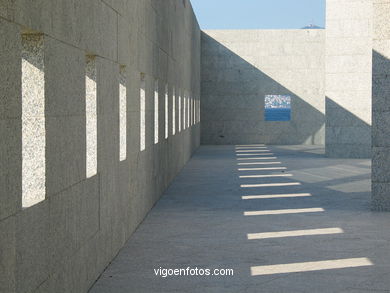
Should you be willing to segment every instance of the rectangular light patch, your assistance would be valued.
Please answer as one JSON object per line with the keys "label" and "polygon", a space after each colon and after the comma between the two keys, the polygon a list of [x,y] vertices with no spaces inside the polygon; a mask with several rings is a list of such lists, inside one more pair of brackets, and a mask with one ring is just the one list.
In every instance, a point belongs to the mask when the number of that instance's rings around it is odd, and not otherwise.
{"label": "rectangular light patch", "polygon": [[306,236],[323,235],[336,234],[340,234],[345,232],[341,229],[339,228],[325,228],[323,229],[311,229],[303,230],[283,231],[277,232],[255,233],[251,233],[247,234],[248,241],[249,240],[256,240],[261,239],[278,238],[291,237]]}
{"label": "rectangular light patch", "polygon": [[326,270],[334,269],[351,268],[358,267],[371,266],[374,264],[367,258],[351,258],[347,259],[343,259],[320,261],[308,262],[285,264],[274,265],[260,266],[255,266],[251,267],[251,276],[267,275],[282,274],[287,273],[304,272]]}
{"label": "rectangular light patch", "polygon": [[244,215],[247,216],[268,215],[273,215],[290,214],[307,213],[324,212],[324,209],[322,208],[305,208],[303,209],[291,209],[273,210],[253,211],[248,211],[244,212]]}

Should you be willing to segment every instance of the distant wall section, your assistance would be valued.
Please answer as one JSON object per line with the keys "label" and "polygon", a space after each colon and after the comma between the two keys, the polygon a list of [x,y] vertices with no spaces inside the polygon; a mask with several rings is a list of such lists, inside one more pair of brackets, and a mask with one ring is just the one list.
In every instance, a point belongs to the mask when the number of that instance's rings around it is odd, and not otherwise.
{"label": "distant wall section", "polygon": [[[202,144],[241,144],[256,143],[279,144],[324,144],[325,105],[324,96],[324,64],[325,34],[324,30],[209,30],[202,33],[202,47],[201,94],[202,98],[201,115],[202,119],[201,140]],[[266,95],[286,95],[291,96],[291,121],[265,121],[264,108],[264,100]]]}

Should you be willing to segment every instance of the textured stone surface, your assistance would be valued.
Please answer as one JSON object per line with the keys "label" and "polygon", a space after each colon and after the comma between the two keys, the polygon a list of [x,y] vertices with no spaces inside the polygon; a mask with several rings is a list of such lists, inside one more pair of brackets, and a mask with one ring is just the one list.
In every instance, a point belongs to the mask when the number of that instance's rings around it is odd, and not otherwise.
{"label": "textured stone surface", "polygon": [[49,199],[50,212],[49,231],[50,246],[49,248],[50,264],[50,271],[57,271],[59,266],[66,258],[70,257],[86,243],[94,235],[99,231],[99,178],[96,176],[86,182],[82,182],[73,186],[67,190]]}
{"label": "textured stone surface", "polygon": [[87,56],[85,62],[85,115],[86,126],[85,124],[86,132],[86,174],[87,178],[91,177],[96,175],[97,169],[97,111],[97,79],[96,56]]}
{"label": "textured stone surface", "polygon": [[[161,1],[111,1],[9,0],[0,2],[0,167],[0,292],[86,292],[130,236],[200,143],[200,123],[165,138],[165,128],[172,125],[172,120],[165,121],[165,97],[162,92],[159,126],[161,136],[158,144],[153,146],[153,97],[152,80],[157,79],[169,89],[168,98],[172,87],[181,88],[199,97],[200,93],[200,30],[190,4],[177,0]],[[145,149],[140,153],[140,97],[141,75],[145,77],[145,117],[143,121],[145,132]],[[22,177],[26,187],[39,191],[31,195],[35,205],[22,210]],[[168,118],[179,114],[168,104]],[[91,154],[91,173],[87,172],[87,153]],[[22,141],[24,145],[25,161],[22,169]],[[94,61],[91,69],[88,62],[92,55]],[[22,92],[24,114],[22,122]],[[126,92],[120,85],[126,84]],[[22,78],[22,64],[25,73]]]}
{"label": "textured stone surface", "polygon": [[30,291],[30,288],[36,288],[49,277],[49,256],[48,252],[49,246],[49,206],[48,201],[43,201],[33,206],[25,209],[16,215],[16,237],[16,292],[26,292]]}
{"label": "textured stone surface", "polygon": [[325,81],[326,87],[325,93],[326,97],[326,156],[333,157],[368,158],[371,154],[371,142],[369,138],[371,134],[371,87],[372,65],[372,0],[337,0],[327,0],[326,35]]}
{"label": "textured stone surface", "polygon": [[0,190],[0,220],[8,217],[14,214],[20,210],[22,205],[22,182],[21,178],[22,170],[22,136],[21,138],[22,125],[20,119],[8,119],[6,120],[0,120],[0,135],[2,138],[0,145],[0,162],[2,167],[0,170],[0,186],[2,187]]}
{"label": "textured stone surface", "polygon": [[56,116],[80,116],[85,115],[85,73],[86,69],[85,62],[85,52],[79,49],[58,41],[52,38],[46,37],[44,49],[45,55],[45,105],[46,115],[51,117]]}
{"label": "textured stone surface", "polygon": [[46,187],[47,197],[52,196],[65,189],[85,179],[86,169],[85,157],[86,131],[85,121],[86,117],[85,84],[85,56],[83,51],[47,37],[45,40],[45,93],[46,129],[47,136],[46,143],[46,164],[47,168],[46,181]]}
{"label": "textured stone surface", "polygon": [[390,1],[386,0],[374,1],[374,13],[373,26],[374,30],[373,45],[373,69],[372,88],[373,118],[372,141],[373,147],[372,170],[372,208],[375,210],[386,211],[390,211],[390,179],[389,175],[390,155],[390,148],[389,129],[390,121],[389,117],[390,111],[390,80],[389,76],[390,72],[390,63],[389,59],[390,55],[390,26],[388,20],[388,13],[390,10]]}
{"label": "textured stone surface", "polygon": [[[20,29],[16,24],[0,19],[0,118],[0,135],[1,139],[0,146],[0,220],[15,214],[21,207],[22,197],[21,199],[22,185],[21,175],[22,169],[22,138],[21,134],[22,124],[21,118],[22,112],[21,85],[21,64],[22,62],[20,57],[22,50],[21,46]],[[9,1],[2,1],[0,5],[0,13],[3,13],[4,5],[11,5]]]}
{"label": "textured stone surface", "polygon": [[[46,118],[46,129],[47,137],[46,148],[47,152],[46,157],[46,196],[49,197],[58,193],[81,181],[85,178],[86,174],[85,133],[85,115],[81,116],[68,116],[50,117]],[[57,131],[61,128],[61,132]]]}
{"label": "textured stone surface", "polygon": [[[390,210],[389,160],[390,65],[388,14],[390,6],[389,0],[374,0],[374,49],[372,53],[371,0],[328,0],[326,39],[324,30],[210,31],[203,34],[202,49],[200,30],[188,0],[145,1],[113,0],[62,1],[58,0],[0,0],[0,213],[0,292],[86,292],[115,256],[200,144],[200,123],[192,123],[200,110],[198,101],[202,95],[203,142],[218,144],[264,142],[280,144],[326,144],[327,156],[368,157],[371,152],[371,135],[373,144],[372,209]],[[105,292],[135,289],[138,293],[162,290],[147,265],[185,264],[200,263],[233,266],[239,261],[237,279],[207,282],[200,289],[198,279],[166,283],[168,289],[183,291],[242,291],[251,283],[267,291],[318,291],[319,286],[339,292],[359,282],[359,290],[384,291],[389,288],[388,280],[380,277],[388,273],[387,244],[387,218],[368,213],[369,163],[365,160],[324,160],[318,147],[272,147],[295,171],[292,179],[301,181],[313,197],[300,201],[280,200],[264,203],[268,208],[324,206],[326,214],[299,217],[284,216],[278,220],[261,221],[265,233],[277,228],[320,225],[340,225],[349,236],[320,238],[310,245],[298,239],[290,241],[274,241],[259,246],[255,242],[243,250],[245,234],[234,232],[259,228],[258,220],[242,218],[235,196],[240,195],[231,147],[205,147],[171,186],[166,197],[129,242],[131,259],[113,275],[114,286],[98,283],[93,290]],[[358,250],[375,262],[374,268],[295,275],[291,278],[278,279],[277,290],[272,279],[255,279],[248,276],[249,265],[303,261],[299,257],[318,258],[318,248],[328,259],[343,256],[354,257]],[[292,122],[264,122],[263,111],[265,94],[290,94],[294,100]],[[159,142],[154,144],[154,80],[159,80],[158,96],[159,102],[158,116]],[[31,195],[36,205],[22,210],[22,192],[27,188],[38,190]],[[121,84],[126,84],[127,101],[120,100]],[[87,172],[87,152],[92,156],[91,172]],[[373,129],[371,133],[371,90],[373,94]],[[22,174],[22,151],[25,155],[25,174]],[[92,71],[87,60],[94,55]],[[145,89],[141,104],[140,87]],[[291,189],[280,188],[281,193]]]}
{"label": "textured stone surface", "polygon": [[16,266],[15,226],[15,218],[16,217],[12,216],[0,222],[0,292],[14,292],[16,284],[15,280]]}
{"label": "textured stone surface", "polygon": [[46,152],[45,102],[45,82],[44,59],[44,38],[42,34],[26,34],[22,36],[22,120],[22,156],[23,160],[22,185],[22,203],[23,207],[29,207],[44,200],[46,193],[46,162],[45,158]]}
{"label": "textured stone surface", "polygon": [[390,191],[390,184],[388,183],[373,182],[372,189],[372,201],[371,205],[373,210],[376,211],[390,211],[390,201],[388,195]]}
{"label": "textured stone surface", "polygon": [[119,84],[119,117],[120,137],[120,141],[119,145],[120,151],[120,160],[122,161],[126,159],[127,155],[127,79],[126,74],[125,67],[120,67]]}
{"label": "textured stone surface", "polygon": [[[324,144],[324,42],[325,34],[323,30],[214,30],[202,33],[202,143],[207,144],[263,143],[284,144]],[[264,97],[270,94],[290,95],[292,99],[292,121],[276,122],[264,121]]]}
{"label": "textured stone surface", "polygon": [[20,28],[16,25],[10,22],[0,19],[0,61],[2,65],[0,69],[0,119],[20,117],[22,109],[21,105],[20,92],[21,83],[20,79],[21,61],[20,59],[21,49]]}

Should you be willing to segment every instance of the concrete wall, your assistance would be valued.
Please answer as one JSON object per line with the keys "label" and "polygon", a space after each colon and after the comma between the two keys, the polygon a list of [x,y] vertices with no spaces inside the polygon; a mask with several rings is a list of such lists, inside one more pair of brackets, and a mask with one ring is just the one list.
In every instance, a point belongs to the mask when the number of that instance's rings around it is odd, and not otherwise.
{"label": "concrete wall", "polygon": [[330,157],[343,157],[358,158],[371,157],[371,111],[372,37],[372,0],[327,0],[326,25],[326,122],[326,154]]}
{"label": "concrete wall", "polygon": [[390,0],[375,0],[373,8],[373,31],[373,66],[372,89],[372,115],[373,120],[372,131],[372,142],[373,146],[372,159],[372,194],[373,204],[372,206],[374,210],[390,210],[390,59],[390,24],[389,20],[390,4]]}
{"label": "concrete wall", "polygon": [[[324,30],[213,30],[202,33],[202,63],[201,86],[202,104],[201,109],[202,123],[201,140],[203,144],[241,144],[256,143],[279,144],[324,144],[324,106],[324,46],[325,34]],[[265,95],[290,95],[292,99],[292,121],[279,122],[264,121],[264,101]]]}
{"label": "concrete wall", "polygon": [[[178,99],[176,99],[176,134],[173,135],[172,118],[169,114],[169,137],[165,140],[164,93],[165,83],[169,85],[169,113],[173,110],[172,97],[173,88],[185,90],[188,96],[198,99],[200,95],[200,30],[188,0],[144,0],[140,1],[118,0],[43,0],[39,1],[18,0],[14,1],[0,1],[0,218],[0,292],[86,292],[129,237],[200,143],[199,123],[178,132]],[[44,85],[46,142],[45,147],[46,193],[45,200],[22,210],[22,100],[21,95],[22,33],[44,34]],[[86,55],[96,55],[97,113],[97,174],[86,179],[86,163],[85,65]],[[127,155],[125,161],[119,161],[119,71],[125,66],[127,86]],[[140,73],[146,77],[146,149],[140,153]],[[153,145],[153,92],[155,78],[160,80],[160,139],[157,145]]]}

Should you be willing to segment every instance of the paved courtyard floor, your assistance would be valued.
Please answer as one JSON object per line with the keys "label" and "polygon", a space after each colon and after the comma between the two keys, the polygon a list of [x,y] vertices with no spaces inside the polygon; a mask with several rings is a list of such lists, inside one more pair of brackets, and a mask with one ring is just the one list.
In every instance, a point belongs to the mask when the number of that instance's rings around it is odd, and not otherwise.
{"label": "paved courtyard floor", "polygon": [[[90,291],[94,293],[127,292],[146,293],[157,292],[273,292],[357,292],[390,292],[390,213],[375,213],[370,211],[370,160],[332,159],[325,158],[323,148],[316,146],[279,146],[243,145],[239,146],[202,146],[198,150]],[[168,269],[181,269],[181,274],[210,269],[210,276],[162,276],[154,273],[161,268],[162,274]],[[233,270],[234,276],[215,276],[214,272],[230,273],[229,269]],[[213,269],[225,269],[220,272]]]}

